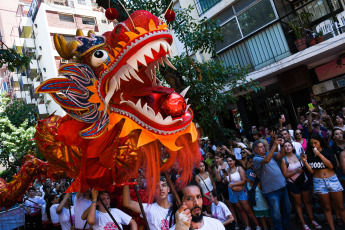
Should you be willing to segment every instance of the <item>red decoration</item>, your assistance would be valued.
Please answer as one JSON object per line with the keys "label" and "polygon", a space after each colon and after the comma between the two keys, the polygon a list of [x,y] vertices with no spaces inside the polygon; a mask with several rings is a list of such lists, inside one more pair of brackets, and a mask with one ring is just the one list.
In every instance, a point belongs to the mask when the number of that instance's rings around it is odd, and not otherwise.
{"label": "red decoration", "polygon": [[116,9],[114,8],[108,8],[105,13],[106,18],[111,21],[115,20],[118,16],[118,13]]}
{"label": "red decoration", "polygon": [[185,113],[186,105],[185,99],[179,94],[175,92],[168,95],[163,99],[162,104],[162,109],[166,116],[179,117],[183,115]]}
{"label": "red decoration", "polygon": [[166,21],[171,22],[175,21],[175,16],[176,16],[174,11],[169,9],[168,9],[165,15],[165,17]]}

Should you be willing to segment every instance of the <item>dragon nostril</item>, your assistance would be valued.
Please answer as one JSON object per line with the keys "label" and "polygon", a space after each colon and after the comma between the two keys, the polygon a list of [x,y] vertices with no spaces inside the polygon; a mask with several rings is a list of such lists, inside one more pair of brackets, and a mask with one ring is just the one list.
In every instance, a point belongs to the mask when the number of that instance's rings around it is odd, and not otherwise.
{"label": "dragon nostril", "polygon": [[120,26],[116,27],[116,29],[114,31],[115,34],[118,35],[121,33],[122,29],[122,28],[123,27]]}

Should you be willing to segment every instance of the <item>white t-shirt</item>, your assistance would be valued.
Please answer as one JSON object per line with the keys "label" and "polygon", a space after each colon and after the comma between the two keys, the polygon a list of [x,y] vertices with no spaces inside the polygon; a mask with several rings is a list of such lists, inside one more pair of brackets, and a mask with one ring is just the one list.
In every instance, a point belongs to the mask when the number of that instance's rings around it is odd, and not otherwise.
{"label": "white t-shirt", "polygon": [[59,216],[56,212],[57,208],[59,204],[53,204],[50,208],[50,212],[51,220],[53,224],[60,223]]}
{"label": "white t-shirt", "polygon": [[72,206],[70,210],[71,210],[71,215],[69,209],[67,209],[64,207],[63,206],[62,211],[59,215],[60,222],[61,228],[63,230],[70,230],[71,228],[71,223],[70,218],[72,218],[72,222],[74,227],[75,225],[75,219],[74,210],[74,206]]}
{"label": "white t-shirt", "polygon": [[223,202],[219,201],[218,205],[215,205],[215,203],[212,203],[211,208],[211,210],[212,216],[222,222],[222,223],[227,220],[229,215],[233,215],[232,214],[228,208]]}
{"label": "white t-shirt", "polygon": [[[199,230],[225,230],[225,228],[223,224],[217,219],[209,217],[203,216],[204,224]],[[175,230],[175,226],[177,225],[175,225],[171,227],[170,230]]]}
{"label": "white t-shirt", "polygon": [[49,220],[47,216],[46,209],[46,204],[43,204],[42,207],[41,211],[42,215],[42,222],[48,222]]}
{"label": "white t-shirt", "polygon": [[[89,200],[85,199],[82,195],[78,200],[77,196],[74,197],[75,216],[75,227],[81,229],[83,229],[84,225],[86,221],[87,220],[82,220],[81,217],[84,212],[91,204],[91,200]],[[86,228],[87,229],[90,227],[87,223]]]}
{"label": "white t-shirt", "polygon": [[171,219],[167,216],[169,209],[165,209],[160,206],[156,203],[150,204],[144,203],[143,206],[144,211],[146,215],[148,223],[150,230],[168,230],[169,228],[169,219]]}
{"label": "white t-shirt", "polygon": [[[92,226],[93,230],[97,230],[118,229],[117,227],[111,218],[108,213],[103,213],[97,210],[96,211],[96,220],[95,225]],[[115,208],[113,209],[114,208],[110,209],[110,212],[123,230],[122,225],[128,225],[132,219],[133,218],[120,210]]]}
{"label": "white t-shirt", "polygon": [[[40,209],[38,204],[41,204],[42,205],[46,203],[44,199],[43,198],[39,196],[36,196],[33,198],[28,197],[25,201],[24,204],[25,206],[29,206],[31,207],[31,211],[30,215],[36,214],[40,212],[42,210]],[[23,211],[26,213],[28,213],[25,210]],[[36,203],[33,203],[34,201]],[[33,202],[31,202],[32,200]]]}

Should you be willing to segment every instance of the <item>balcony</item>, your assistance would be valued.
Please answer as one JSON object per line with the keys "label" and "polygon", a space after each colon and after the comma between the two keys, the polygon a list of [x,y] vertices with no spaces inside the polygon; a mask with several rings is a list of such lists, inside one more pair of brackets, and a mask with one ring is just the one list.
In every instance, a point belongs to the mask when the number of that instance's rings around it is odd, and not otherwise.
{"label": "balcony", "polygon": [[29,72],[29,76],[31,79],[36,77],[38,72],[38,63],[36,59],[32,59],[29,66],[30,70]]}
{"label": "balcony", "polygon": [[23,38],[15,37],[14,40],[14,46],[17,52],[21,54],[22,54],[22,49],[24,44],[24,40]]}
{"label": "balcony", "polygon": [[[234,66],[238,65],[242,67],[248,66],[253,79],[279,73],[285,68],[285,70],[293,68],[299,63],[300,65],[304,64],[311,68],[315,67],[321,58],[320,53],[325,58],[332,60],[344,52],[345,22],[345,12],[337,1],[332,1],[333,8],[329,6],[325,0],[304,2],[293,1],[293,10],[278,8],[280,11],[276,15],[269,0],[263,0],[251,6],[250,6],[243,11],[235,12],[235,17],[223,18],[222,31],[224,38],[224,42],[216,44],[216,48],[217,55],[213,58],[223,61],[226,66]],[[316,33],[321,31],[323,34],[324,41],[317,45],[310,43],[303,48],[306,50],[298,49],[294,43],[296,39],[294,32],[288,23],[295,20],[303,31],[303,35],[308,41],[315,37]],[[260,14],[261,10],[269,12],[269,14]],[[310,15],[306,22],[305,16]],[[307,23],[307,27],[303,26]]]}
{"label": "balcony", "polygon": [[24,41],[24,46],[28,49],[35,49],[36,47],[35,48],[35,43],[33,38],[25,38]]}
{"label": "balcony", "polygon": [[22,38],[29,38],[31,34],[32,30],[33,23],[31,18],[30,17],[22,16],[19,25],[18,29],[19,31],[19,36]]}
{"label": "balcony", "polygon": [[38,104],[38,108],[40,116],[41,115],[48,114],[47,109],[45,104]]}
{"label": "balcony", "polygon": [[41,59],[42,55],[42,46],[38,46],[36,50],[36,59],[39,60]]}
{"label": "balcony", "polygon": [[19,82],[20,76],[20,74],[14,73],[12,77],[14,83],[15,82]]}
{"label": "balcony", "polygon": [[222,1],[223,0],[194,0],[195,2],[196,8],[200,16],[201,15],[203,14],[210,9],[218,3]]}
{"label": "balcony", "polygon": [[25,95],[23,95],[24,93],[22,91],[18,90],[19,91],[15,91],[15,95],[17,99],[23,99]]}

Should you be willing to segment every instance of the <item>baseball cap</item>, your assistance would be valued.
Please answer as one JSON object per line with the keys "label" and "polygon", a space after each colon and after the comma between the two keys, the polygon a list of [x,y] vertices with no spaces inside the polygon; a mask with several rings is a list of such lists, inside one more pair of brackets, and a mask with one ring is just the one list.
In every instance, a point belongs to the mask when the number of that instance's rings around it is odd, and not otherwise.
{"label": "baseball cap", "polygon": [[254,170],[250,169],[246,171],[246,173],[248,177],[249,180],[254,181],[255,181],[256,177],[256,174]]}

